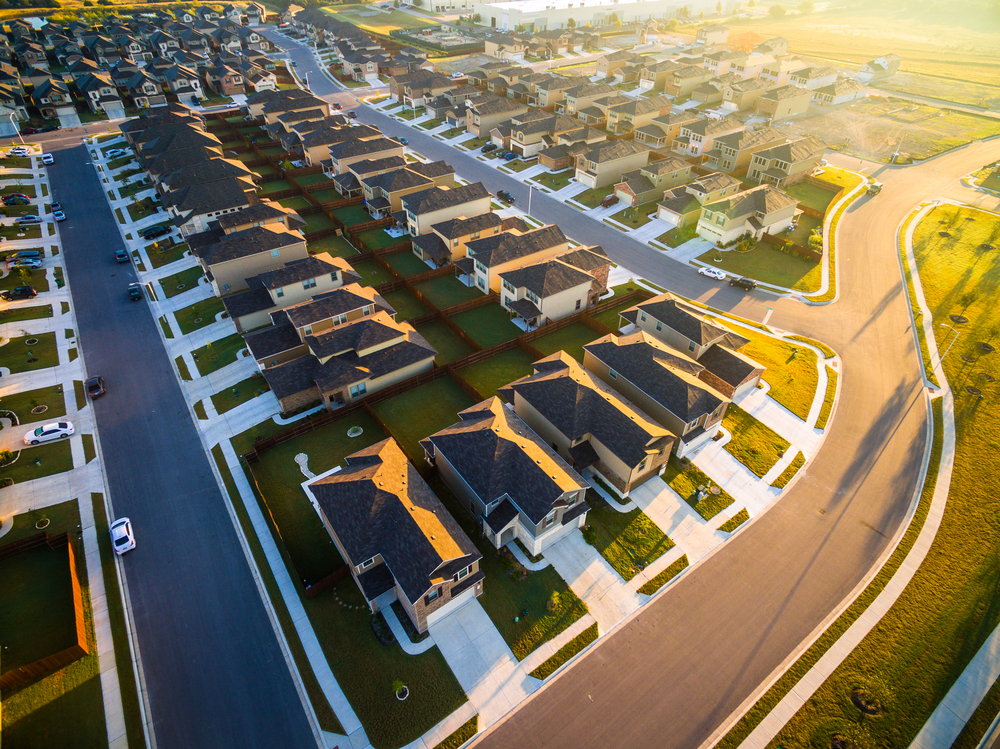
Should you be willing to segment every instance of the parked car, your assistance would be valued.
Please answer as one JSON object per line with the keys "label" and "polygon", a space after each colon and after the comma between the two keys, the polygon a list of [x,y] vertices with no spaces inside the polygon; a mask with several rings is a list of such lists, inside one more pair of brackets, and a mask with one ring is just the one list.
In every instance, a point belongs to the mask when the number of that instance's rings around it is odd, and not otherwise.
{"label": "parked car", "polygon": [[43,443],[67,438],[74,434],[75,430],[72,422],[55,422],[46,424],[28,432],[24,438],[24,444],[29,445],[37,445]]}
{"label": "parked car", "polygon": [[481,153],[488,153],[493,151],[498,148],[496,144],[492,143],[487,143],[481,147]]}
{"label": "parked car", "polygon": [[120,248],[115,250],[115,257],[118,263],[122,263],[129,262],[130,256],[127,250]]}
{"label": "parked car", "polygon": [[40,133],[41,131],[39,128],[30,127],[20,130],[21,135],[31,135]]}
{"label": "parked car", "polygon": [[106,154],[106,158],[112,159],[121,157],[126,155],[126,150],[124,149],[117,148],[109,150]]}
{"label": "parked car", "polygon": [[738,278],[731,278],[728,285],[737,287],[747,291],[751,291],[756,288],[757,282],[752,279],[744,277]]}
{"label": "parked car", "polygon": [[162,225],[158,225],[156,226],[148,227],[140,232],[140,235],[145,239],[153,239],[170,233],[170,228]]}
{"label": "parked car", "polygon": [[497,197],[506,203],[513,204],[515,200],[512,194],[505,190],[501,190],[497,192]]}
{"label": "parked car", "polygon": [[616,204],[620,201],[617,196],[613,194],[604,197],[599,205],[603,208],[607,208]]}
{"label": "parked car", "polygon": [[697,272],[704,276],[717,280],[725,280],[728,276],[722,271],[717,269],[706,267],[700,267]]}
{"label": "parked car", "polygon": [[19,259],[36,259],[41,260],[43,256],[41,251],[37,250],[22,250],[9,254],[6,259],[9,266]]}
{"label": "parked car", "polygon": [[46,165],[50,165],[54,163],[54,158],[52,154],[47,153],[42,156],[42,162]]}
{"label": "parked car", "polygon": [[510,161],[514,160],[518,158],[518,154],[511,152],[509,152],[504,155],[504,160],[506,161]]}
{"label": "parked car", "polygon": [[349,111],[346,116],[351,119],[357,119],[357,113],[353,111]]}
{"label": "parked car", "polygon": [[61,210],[56,210],[53,212],[53,216],[56,221],[59,222],[65,221],[67,217],[66,217],[65,213]]}
{"label": "parked car", "polygon": [[30,202],[30,197],[23,193],[19,193],[10,193],[4,197],[4,199],[9,198],[17,198],[25,200]]}
{"label": "parked car", "polygon": [[499,149],[493,153],[498,158],[502,159],[506,156],[508,152],[507,151],[502,149]]}
{"label": "parked car", "polygon": [[113,548],[116,554],[120,556],[136,547],[136,542],[130,519],[127,516],[114,521],[110,528],[110,532]]}
{"label": "parked car", "polygon": [[8,268],[21,268],[36,269],[41,267],[43,263],[42,258],[19,258],[8,262]]}
{"label": "parked car", "polygon": [[21,286],[0,292],[0,299],[7,301],[11,301],[19,299],[30,299],[37,296],[37,292],[32,286]]}
{"label": "parked car", "polygon": [[30,214],[19,217],[16,222],[21,225],[33,225],[42,223],[42,219],[38,216],[33,214]]}
{"label": "parked car", "polygon": [[30,155],[31,152],[25,147],[21,147],[20,146],[12,148],[8,151],[8,155],[18,157],[22,157]]}
{"label": "parked car", "polygon": [[52,132],[56,131],[60,129],[58,125],[48,126],[39,129],[39,133],[45,133]]}
{"label": "parked car", "polygon": [[138,301],[142,299],[142,293],[139,283],[133,283],[129,285],[128,294],[130,301]]}
{"label": "parked car", "polygon": [[21,195],[7,195],[2,198],[2,201],[5,206],[26,205],[30,204],[30,200],[26,197]]}
{"label": "parked car", "polygon": [[95,398],[105,394],[106,390],[105,383],[102,377],[98,376],[93,376],[87,380],[85,384],[87,395],[92,398]]}
{"label": "parked car", "polygon": [[404,137],[400,137],[396,140],[398,140],[398,142],[405,146],[406,145],[408,145],[408,139]]}
{"label": "parked car", "polygon": [[50,208],[53,212],[57,211],[62,210],[61,203],[57,202],[54,202],[50,203]]}
{"label": "parked car", "polygon": [[334,102],[333,105],[332,105],[334,109],[338,111],[342,110],[342,106],[343,105],[338,102]]}
{"label": "parked car", "polygon": [[867,194],[871,195],[875,195],[879,193],[883,187],[882,183],[876,181],[871,184],[867,189]]}

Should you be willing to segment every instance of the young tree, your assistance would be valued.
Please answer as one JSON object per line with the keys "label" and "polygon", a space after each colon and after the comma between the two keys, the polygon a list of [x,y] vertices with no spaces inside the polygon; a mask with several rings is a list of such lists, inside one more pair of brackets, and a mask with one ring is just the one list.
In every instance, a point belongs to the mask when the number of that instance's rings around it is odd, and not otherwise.
{"label": "young tree", "polygon": [[810,0],[804,0],[798,4],[798,9],[799,13],[804,15],[812,13],[814,9],[814,3]]}
{"label": "young tree", "polygon": [[567,18],[567,27],[571,29],[576,27],[576,23],[574,19],[573,18],[569,18],[568,20]]}
{"label": "young tree", "polygon": [[723,7],[721,1],[716,3],[716,11],[721,14]]}
{"label": "young tree", "polygon": [[473,17],[473,22],[478,24],[482,22],[482,17],[480,13],[475,13]]}
{"label": "young tree", "polygon": [[785,16],[787,11],[783,5],[776,4],[769,7],[768,14],[775,18],[780,18]]}

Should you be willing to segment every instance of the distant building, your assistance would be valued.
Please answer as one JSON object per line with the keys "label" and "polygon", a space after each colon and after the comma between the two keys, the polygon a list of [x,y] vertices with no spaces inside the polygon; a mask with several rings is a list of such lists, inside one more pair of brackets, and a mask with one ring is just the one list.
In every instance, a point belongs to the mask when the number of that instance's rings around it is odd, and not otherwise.
{"label": "distant building", "polygon": [[657,0],[622,2],[615,0],[597,0],[592,3],[581,4],[572,0],[501,0],[489,2],[483,1],[475,2],[473,10],[481,16],[483,25],[506,31],[512,31],[522,28],[528,31],[540,31],[567,28],[571,18],[577,28],[588,26],[603,26],[611,23],[613,14],[623,23],[631,23],[657,18],[668,18],[673,16],[682,4],[671,0]]}

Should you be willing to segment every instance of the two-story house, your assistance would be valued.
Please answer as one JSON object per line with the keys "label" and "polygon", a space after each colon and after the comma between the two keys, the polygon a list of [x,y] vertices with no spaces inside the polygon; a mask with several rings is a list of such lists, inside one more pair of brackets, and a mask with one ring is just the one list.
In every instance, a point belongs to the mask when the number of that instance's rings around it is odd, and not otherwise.
{"label": "two-story house", "polygon": [[826,147],[820,140],[812,136],[807,136],[754,153],[748,169],[747,180],[753,182],[781,187],[793,184],[808,175],[818,166]]}
{"label": "two-story house", "polygon": [[591,188],[615,184],[621,181],[622,175],[646,165],[649,160],[650,150],[643,145],[630,140],[618,140],[598,145],[577,158],[575,176],[577,181]]}
{"label": "two-story house", "polygon": [[714,77],[713,72],[698,65],[687,65],[672,72],[665,82],[664,90],[665,94],[679,100],[688,99],[696,88]]}
{"label": "two-story house", "polygon": [[709,152],[714,145],[715,138],[740,131],[745,129],[745,124],[734,115],[729,115],[721,119],[709,119],[688,123],[681,126],[679,136],[673,140],[671,148],[674,152],[684,156],[693,157],[700,157]]}
{"label": "two-story house", "polygon": [[54,119],[62,115],[70,115],[75,114],[75,108],[68,87],[61,81],[54,78],[50,78],[35,87],[30,96],[32,104],[38,109],[44,119]]}
{"label": "two-story house", "polygon": [[343,174],[351,164],[361,160],[380,159],[395,156],[403,157],[404,149],[402,144],[390,138],[376,137],[377,138],[348,140],[328,146],[329,158],[329,163],[323,162],[324,171],[329,175]]}
{"label": "two-story house", "polygon": [[794,71],[789,74],[789,83],[809,90],[813,90],[831,85],[837,81],[840,72],[835,68],[830,66],[813,66]]}
{"label": "two-story house", "polygon": [[749,112],[753,111],[759,98],[767,92],[774,88],[774,85],[759,78],[750,78],[726,84],[723,89],[723,97],[720,110],[727,113],[736,112]]}
{"label": "two-story house", "polygon": [[615,104],[606,108],[606,128],[615,133],[626,133],[635,131],[639,128],[652,123],[656,118],[669,115],[672,107],[669,99],[663,95],[653,97],[641,97],[628,101]]}
{"label": "two-story house", "polygon": [[635,141],[644,144],[650,148],[657,149],[670,148],[674,140],[680,136],[681,126],[696,122],[702,119],[700,115],[687,111],[673,113],[673,112],[655,117],[651,122],[635,129]]}
{"label": "two-story house", "polygon": [[807,89],[788,84],[762,93],[757,99],[755,107],[755,116],[768,118],[771,122],[806,113],[814,93]]}
{"label": "two-story house", "polygon": [[698,236],[721,245],[729,243],[745,235],[760,238],[764,233],[775,234],[789,227],[794,217],[798,201],[770,184],[764,184],[702,206],[697,228]]}
{"label": "two-story house", "polygon": [[502,60],[519,60],[523,59],[526,45],[525,41],[510,35],[498,34],[495,33],[485,39],[485,55]]}
{"label": "two-story house", "polygon": [[402,209],[406,215],[408,230],[411,236],[416,237],[428,232],[432,226],[448,220],[462,217],[471,218],[491,211],[491,195],[482,183],[478,182],[467,185],[446,189],[438,187],[405,196],[402,200]]}
{"label": "two-story house", "polygon": [[891,53],[879,57],[863,64],[857,73],[856,78],[863,83],[868,84],[873,81],[882,80],[891,76],[898,72],[901,62],[901,57],[895,54]]}
{"label": "two-story house", "polygon": [[729,28],[725,26],[717,24],[714,24],[700,28],[696,33],[696,44],[705,46],[724,45],[728,40],[730,32]]}
{"label": "two-story house", "polygon": [[361,179],[366,209],[373,218],[378,219],[386,217],[401,210],[403,198],[408,195],[425,191],[435,186],[434,180],[405,168],[379,174]]}
{"label": "two-story house", "polygon": [[456,263],[470,279],[470,285],[476,285],[483,293],[500,292],[502,282],[501,273],[558,255],[568,249],[568,240],[558,226],[551,224],[524,232],[513,230],[488,235],[466,243],[464,259]]}
{"label": "two-story house", "polygon": [[751,131],[739,131],[715,138],[712,149],[705,154],[705,167],[726,173],[741,172],[749,166],[753,154],[757,152],[785,142],[786,137],[772,127],[766,127]]}
{"label": "two-story house", "polygon": [[834,106],[867,97],[867,87],[857,80],[837,80],[832,84],[812,90],[812,102],[821,106]]}
{"label": "two-story house", "polygon": [[205,71],[205,79],[210,89],[221,96],[231,96],[235,94],[241,94],[245,93],[243,75],[237,70],[219,61],[218,61]]}
{"label": "two-story house", "polygon": [[621,201],[629,206],[636,207],[654,201],[662,201],[665,191],[689,182],[692,167],[691,163],[676,155],[670,155],[658,161],[652,161],[636,170],[622,174],[621,181],[614,185],[614,195]]}
{"label": "two-story house", "polygon": [[584,525],[589,507],[584,496],[589,485],[563,459],[495,396],[459,413],[460,422],[421,441],[428,462],[435,466],[444,482],[481,526],[483,533],[495,549],[519,539],[532,555],[539,553]]}
{"label": "two-story house", "polygon": [[477,137],[487,136],[494,127],[514,117],[525,114],[528,110],[527,105],[506,98],[502,98],[491,95],[486,95],[471,101],[466,110],[466,118],[465,123],[467,131]]}
{"label": "two-story house", "polygon": [[649,62],[642,67],[639,77],[639,90],[643,92],[651,91],[660,92],[664,91],[666,83],[670,76],[683,65],[680,63],[670,60],[666,60],[659,62]]}
{"label": "two-story house", "polygon": [[738,193],[741,186],[740,181],[726,174],[715,172],[700,177],[684,185],[667,190],[657,208],[657,218],[665,222],[672,228],[684,228],[697,222],[701,215],[701,209],[704,204]]}
{"label": "two-story house", "polygon": [[471,241],[515,228],[527,231],[527,225],[518,217],[503,219],[496,213],[488,212],[467,218],[463,216],[432,225],[429,232],[412,238],[413,252],[417,257],[426,262],[432,262],[439,267],[465,258],[467,244]]}

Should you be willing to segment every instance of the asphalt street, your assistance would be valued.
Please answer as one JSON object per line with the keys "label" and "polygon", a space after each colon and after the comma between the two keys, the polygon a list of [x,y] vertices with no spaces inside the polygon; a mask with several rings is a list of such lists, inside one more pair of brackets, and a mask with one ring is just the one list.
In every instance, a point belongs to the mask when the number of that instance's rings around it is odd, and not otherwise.
{"label": "asphalt street", "polygon": [[[842,356],[841,393],[837,413],[819,453],[780,502],[618,629],[479,740],[476,746],[591,747],[619,746],[688,749],[702,745],[848,595],[875,564],[901,526],[918,487],[926,447],[927,403],[896,250],[896,231],[903,218],[920,200],[948,195],[990,207],[998,202],[959,186],[959,177],[1000,156],[1000,142],[977,143],[914,167],[863,166],[886,185],[879,197],[862,197],[845,214],[838,233],[839,298],[833,305],[813,306],[759,292],[747,294],[714,283],[602,223],[583,219],[579,212],[537,192],[532,198],[532,214],[581,242],[602,245],[612,259],[661,286],[717,308],[759,321],[773,307],[772,326],[825,341]],[[406,134],[412,148],[434,159],[447,159],[464,178],[513,192],[520,207],[526,206],[528,187],[465,153],[364,106],[323,76],[309,53],[298,44],[275,38],[289,50],[300,74],[308,71],[314,93],[357,110],[359,121],[377,125],[390,135]],[[831,155],[830,160],[857,169],[860,162]]]}
{"label": "asphalt street", "polygon": [[100,180],[80,142],[81,130],[31,137],[55,153],[55,163],[49,168],[52,196],[63,204],[68,220],[60,225],[65,263],[87,372],[104,376],[109,393],[93,403],[109,490],[116,515],[132,518],[138,547],[123,558],[156,744],[161,749],[180,747],[297,747],[316,746],[315,738],[273,631],[190,412],[148,305],[127,300],[127,285],[136,279],[133,265],[116,263],[113,250],[124,246]]}

